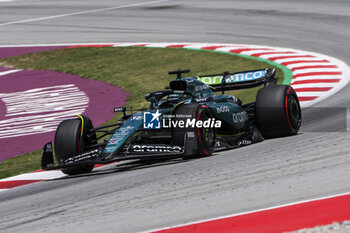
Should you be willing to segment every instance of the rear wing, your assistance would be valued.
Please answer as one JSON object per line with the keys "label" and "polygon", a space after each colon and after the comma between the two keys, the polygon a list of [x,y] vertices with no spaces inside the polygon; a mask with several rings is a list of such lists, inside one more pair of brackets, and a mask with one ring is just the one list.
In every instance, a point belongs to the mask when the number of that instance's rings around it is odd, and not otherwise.
{"label": "rear wing", "polygon": [[268,69],[254,70],[250,71],[238,72],[230,74],[229,72],[225,72],[222,74],[206,75],[197,77],[198,80],[212,87],[213,87],[213,91],[221,91],[223,92],[227,90],[235,90],[242,89],[251,88],[262,85],[266,86],[271,85],[276,85],[278,80],[278,79],[274,78],[275,74],[275,68],[266,68]]}

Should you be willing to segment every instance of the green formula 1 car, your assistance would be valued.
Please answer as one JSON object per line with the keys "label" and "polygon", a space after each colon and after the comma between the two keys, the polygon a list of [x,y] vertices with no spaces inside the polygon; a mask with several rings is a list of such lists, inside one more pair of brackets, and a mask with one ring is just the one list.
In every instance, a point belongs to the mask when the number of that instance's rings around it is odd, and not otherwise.
{"label": "green formula 1 car", "polygon": [[[275,77],[275,69],[266,69],[235,73],[231,74],[226,71],[222,74],[193,77],[182,77],[183,73],[189,72],[189,70],[180,70],[168,72],[177,76],[165,90],[158,91],[147,94],[144,98],[151,103],[148,109],[135,110],[131,113],[124,107],[115,107],[114,112],[123,112],[123,116],[116,124],[94,128],[90,118],[81,114],[77,118],[62,121],[57,128],[54,145],[50,142],[44,145],[41,164],[44,170],[60,169],[65,173],[70,175],[90,172],[96,164],[103,164],[130,159],[181,158],[197,158],[211,155],[216,151],[231,149],[263,140],[268,138],[283,137],[297,134],[301,123],[301,111],[298,98],[292,87],[288,85],[278,85]],[[261,85],[265,86],[259,90],[254,103],[244,103],[235,96],[225,95],[225,91],[256,87]],[[108,140],[99,141],[107,135],[111,135]],[[103,133],[97,138],[97,132]]]}

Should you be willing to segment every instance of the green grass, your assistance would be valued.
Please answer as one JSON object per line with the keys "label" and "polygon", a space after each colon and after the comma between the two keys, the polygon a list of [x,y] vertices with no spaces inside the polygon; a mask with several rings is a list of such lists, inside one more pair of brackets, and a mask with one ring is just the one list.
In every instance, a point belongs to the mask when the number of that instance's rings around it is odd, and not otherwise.
{"label": "green grass", "polygon": [[[207,51],[197,51],[173,48],[166,49],[158,48],[145,48],[141,47],[113,48],[104,48],[84,48],[62,49],[24,55],[0,60],[0,65],[24,69],[41,70],[50,70],[69,73],[79,75],[85,78],[103,81],[121,87],[126,91],[130,93],[126,106],[131,106],[134,108],[140,108],[147,107],[148,103],[144,99],[144,95],[150,92],[163,89],[174,77],[167,74],[169,70],[184,69],[192,69],[188,76],[222,73],[224,71],[236,72],[246,70],[263,69],[274,66],[253,59],[249,59],[238,56],[220,53],[215,53]],[[34,151],[34,152],[6,160],[0,163],[0,178],[2,178],[35,170],[40,169],[40,157],[41,151]],[[254,101],[258,88],[247,90],[242,90],[228,93],[238,96],[244,102]],[[283,79],[283,72],[277,68],[276,78]],[[105,123],[111,123],[116,122],[119,117],[117,115]]]}

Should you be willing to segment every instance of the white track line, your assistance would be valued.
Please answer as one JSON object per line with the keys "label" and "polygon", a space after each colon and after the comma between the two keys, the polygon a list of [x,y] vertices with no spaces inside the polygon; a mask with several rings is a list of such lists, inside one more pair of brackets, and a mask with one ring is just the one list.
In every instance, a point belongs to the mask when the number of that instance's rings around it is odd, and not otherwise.
{"label": "white track line", "polygon": [[0,180],[0,182],[9,181],[30,180],[41,180],[46,179],[44,180],[55,179],[60,178],[66,176],[65,174],[60,171],[55,170],[53,171],[44,171],[29,173],[27,173],[3,179]]}
{"label": "white track line", "polygon": [[[301,88],[314,88],[315,86],[315,84],[313,83],[307,83],[303,84],[293,84],[294,89]],[[337,86],[337,83],[319,83],[318,82],[317,87],[333,87]]]}
{"label": "white track line", "polygon": [[0,72],[0,76],[3,76],[14,73],[21,71],[22,70],[19,69],[15,70],[11,70]]}
{"label": "white track line", "polygon": [[322,66],[326,67],[331,65],[323,62],[318,62],[320,63],[315,62],[311,63],[306,62],[304,63],[300,63],[287,65],[286,67],[290,69],[301,67],[310,66]]}
{"label": "white track line", "polygon": [[72,16],[87,14],[93,13],[106,11],[120,9],[134,7],[138,6],[147,5],[165,2],[170,1],[168,0],[158,0],[154,1],[144,2],[140,3],[130,4],[120,6],[116,6],[92,10],[82,11],[70,13],[55,15],[37,18],[28,19],[22,20],[13,21],[0,24],[0,26],[4,26],[18,24],[32,22],[47,20],[65,17]]}
{"label": "white track line", "polygon": [[[273,54],[266,54],[259,56],[260,58],[269,59],[273,59],[279,57],[287,57],[283,59],[289,59],[287,58],[293,56],[294,60],[296,57],[297,59],[304,58],[304,56],[308,56],[308,54],[295,54],[297,53],[292,54],[288,53],[289,54],[281,53],[277,53]],[[310,57],[305,57],[308,58]],[[310,58],[313,59],[315,58]]]}
{"label": "white track line", "polygon": [[321,60],[314,57],[299,57],[301,58],[297,57],[299,58],[284,58],[275,60],[276,63],[278,63],[291,62],[303,60],[304,61],[308,61]]}
{"label": "white track line", "polygon": [[280,51],[277,51],[281,53],[276,53],[276,51],[272,50],[258,50],[244,51],[240,53],[243,54],[248,55],[250,56],[255,54],[264,53],[275,53],[270,55],[271,56],[278,54],[282,56],[285,55],[289,55],[287,54],[293,55],[290,50],[286,49],[284,50],[278,50]]}
{"label": "white track line", "polygon": [[294,76],[295,75],[299,74],[303,74],[315,72],[341,72],[341,71],[338,67],[336,68],[309,68],[301,69],[293,71]]}
{"label": "white track line", "polygon": [[[23,174],[7,178],[1,179],[0,182],[12,181],[16,181],[33,180],[33,181],[38,180],[48,180],[61,178],[67,176],[67,175],[63,173],[59,170],[54,170],[50,171],[39,171],[28,173]],[[118,162],[113,162],[115,163],[112,163],[95,168],[94,169],[93,171],[98,171],[103,170],[111,166],[113,167]]]}
{"label": "white track line", "polygon": [[[311,75],[313,76],[307,76],[303,77],[303,76],[295,78],[293,78],[293,81],[291,83],[292,85],[295,80],[295,82],[299,81],[310,80],[316,80],[314,79],[318,80],[333,79],[341,79],[342,76],[340,75],[328,75],[330,76],[324,75],[320,76],[316,75]],[[315,87],[317,87],[316,85]]]}
{"label": "white track line", "polygon": [[314,91],[310,92],[303,91],[302,93],[298,94],[299,99],[301,97],[316,97],[324,94],[325,92]]}
{"label": "white track line", "polygon": [[[159,48],[159,47],[161,48],[173,45],[175,43],[157,43],[156,45],[152,45],[152,44],[144,47]],[[112,46],[115,47],[119,47],[118,45],[114,45],[116,46]],[[135,43],[130,43],[131,45]]]}

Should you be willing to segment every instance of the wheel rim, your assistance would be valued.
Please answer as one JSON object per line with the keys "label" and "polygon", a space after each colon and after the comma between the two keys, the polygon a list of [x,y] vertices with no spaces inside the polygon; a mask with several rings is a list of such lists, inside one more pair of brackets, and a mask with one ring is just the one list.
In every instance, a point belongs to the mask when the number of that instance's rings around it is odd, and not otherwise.
{"label": "wheel rim", "polygon": [[[200,129],[201,136],[203,143],[206,148],[211,149],[213,147],[215,139],[215,129],[210,127],[208,128],[204,128],[204,127]],[[205,113],[200,119],[203,121],[207,120],[211,118],[209,114],[207,113]]]}
{"label": "wheel rim", "polygon": [[295,128],[299,128],[301,121],[301,111],[299,103],[297,98],[295,95],[291,95],[290,98],[289,103],[290,101],[288,108],[292,126]]}

